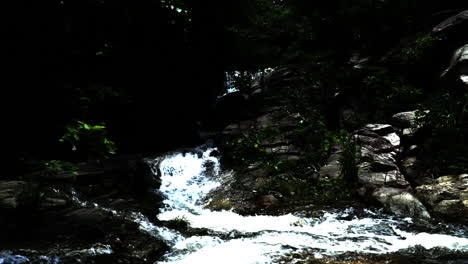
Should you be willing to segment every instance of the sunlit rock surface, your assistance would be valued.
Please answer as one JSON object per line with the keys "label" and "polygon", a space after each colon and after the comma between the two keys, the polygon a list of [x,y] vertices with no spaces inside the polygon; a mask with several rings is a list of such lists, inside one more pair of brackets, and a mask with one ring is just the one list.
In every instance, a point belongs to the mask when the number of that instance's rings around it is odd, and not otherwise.
{"label": "sunlit rock surface", "polygon": [[382,203],[387,210],[397,215],[407,217],[411,217],[417,219],[429,220],[431,218],[429,213],[422,203],[411,193],[405,190],[394,188],[380,188],[375,191],[372,195],[375,199]]}
{"label": "sunlit rock surface", "polygon": [[384,124],[369,124],[355,133],[354,138],[358,146],[357,160],[358,174],[358,181],[363,185],[365,189],[372,190],[379,187],[397,187],[404,188],[410,185],[401,173],[397,164],[397,152],[399,152],[400,141],[392,126]]}
{"label": "sunlit rock surface", "polygon": [[435,215],[454,221],[460,221],[458,222],[468,223],[468,174],[462,174],[460,175],[444,176],[435,180],[435,183],[420,186],[416,188],[416,195],[426,204],[431,207]]}

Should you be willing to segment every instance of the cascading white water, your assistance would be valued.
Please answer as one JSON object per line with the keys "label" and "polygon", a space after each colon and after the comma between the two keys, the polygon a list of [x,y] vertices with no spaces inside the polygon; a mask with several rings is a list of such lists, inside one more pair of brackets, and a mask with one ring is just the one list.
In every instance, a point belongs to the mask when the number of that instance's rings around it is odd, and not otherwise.
{"label": "cascading white water", "polygon": [[[300,212],[278,216],[242,216],[230,211],[212,211],[204,208],[201,201],[210,191],[221,184],[215,180],[221,173],[219,159],[210,155],[216,149],[210,148],[199,153],[173,154],[159,163],[162,183],[161,192],[166,196],[165,205],[158,218],[164,220],[184,219],[194,228],[205,228],[211,231],[212,235],[185,237],[174,231],[169,233],[167,229],[159,229],[162,236],[173,245],[173,249],[160,264],[167,263],[234,263],[238,264],[249,263],[282,263],[280,259],[288,254],[304,252],[317,258],[327,257],[352,252],[364,254],[382,254],[396,252],[416,247],[431,249],[439,247],[459,252],[468,253],[468,239],[462,235],[433,234],[410,231],[404,227],[412,224],[410,219],[396,219],[364,209],[359,216],[355,214],[356,209],[332,210],[323,213],[322,217],[313,217],[301,216]],[[211,169],[207,170],[207,164]]]}

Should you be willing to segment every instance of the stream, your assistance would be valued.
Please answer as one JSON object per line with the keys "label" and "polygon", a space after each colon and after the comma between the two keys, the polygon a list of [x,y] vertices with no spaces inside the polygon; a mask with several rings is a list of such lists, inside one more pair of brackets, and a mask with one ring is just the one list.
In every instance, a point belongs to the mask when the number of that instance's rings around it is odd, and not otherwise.
{"label": "stream", "polygon": [[[95,208],[112,215],[124,218],[136,224],[136,228],[158,241],[164,240],[170,249],[156,264],[202,264],[257,264],[280,263],[327,264],[340,263],[354,264],[375,263],[441,263],[452,264],[463,263],[468,264],[468,227],[460,225],[420,223],[386,214],[380,209],[367,207],[356,203],[333,205],[323,207],[312,205],[299,208],[291,208],[290,213],[270,215],[241,215],[231,211],[214,211],[204,208],[210,202],[207,198],[211,190],[223,187],[219,180],[232,171],[222,171],[217,148],[202,146],[192,150],[183,152],[174,152],[154,159],[152,169],[155,177],[161,177],[161,185],[159,190],[153,190],[164,195],[164,206],[157,217],[163,226],[156,225],[139,211],[117,211],[96,203],[84,201],[76,197],[74,202],[84,208]],[[43,252],[29,249],[7,250],[0,250],[0,264],[15,264],[32,263],[49,264],[72,263],[107,263],[92,260],[118,254],[119,249],[107,244],[98,243],[86,248],[68,248],[62,245]]]}
{"label": "stream", "polygon": [[[212,190],[221,185],[216,179],[223,173],[218,157],[214,156],[215,148],[201,147],[190,153],[176,153],[169,155],[155,165],[154,171],[159,169],[162,182],[160,190],[165,196],[165,205],[158,217],[161,221],[182,221],[188,223],[190,228],[206,230],[202,235],[184,235],[171,229],[157,227],[158,232],[172,248],[159,263],[234,263],[238,264],[257,263],[308,263],[312,260],[349,260],[364,256],[366,260],[375,259],[393,260],[403,258],[414,258],[428,261],[427,263],[468,263],[468,227],[441,224],[435,225],[413,223],[411,219],[401,219],[385,214],[377,209],[369,209],[358,207],[350,207],[313,211],[302,211],[276,216],[263,215],[243,216],[230,211],[213,211],[204,208],[203,198]],[[403,262],[381,262],[383,263],[407,263]]]}

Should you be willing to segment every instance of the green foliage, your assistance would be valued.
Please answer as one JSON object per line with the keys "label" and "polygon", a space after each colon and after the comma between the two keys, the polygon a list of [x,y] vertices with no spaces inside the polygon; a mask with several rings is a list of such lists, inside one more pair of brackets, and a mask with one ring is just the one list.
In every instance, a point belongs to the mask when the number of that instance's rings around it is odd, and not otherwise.
{"label": "green foliage", "polygon": [[39,170],[41,170],[44,174],[49,175],[53,175],[63,173],[70,173],[75,174],[77,173],[78,167],[71,163],[66,161],[60,160],[48,160],[44,161],[41,161],[39,166]]}
{"label": "green foliage", "polygon": [[422,89],[409,84],[401,77],[394,77],[389,72],[384,69],[380,69],[364,78],[363,85],[366,89],[368,93],[375,96],[374,107],[378,110],[384,113],[390,113],[390,114],[398,112],[412,110],[421,102],[423,95]]}
{"label": "green foliage", "polygon": [[224,150],[229,154],[229,158],[231,162],[235,165],[246,165],[257,161],[261,161],[268,160],[268,155],[262,147],[261,147],[264,142],[274,139],[279,133],[277,129],[269,127],[261,130],[246,131],[238,136],[230,137],[224,141],[223,146]]}
{"label": "green foliage", "polygon": [[298,59],[304,56],[303,46],[313,38],[313,32],[312,21],[302,16],[296,14],[293,9],[294,5],[289,1],[254,0],[249,2],[246,6],[245,13],[246,19],[229,27],[229,31],[235,36],[235,38],[247,46],[248,52],[255,60],[267,62],[267,64],[278,64],[282,62]]}
{"label": "green foliage", "polygon": [[357,183],[357,156],[356,156],[358,149],[357,142],[349,132],[343,130],[338,134],[337,141],[341,146],[342,148],[340,163],[342,167],[341,176],[343,180],[349,183]]}
{"label": "green foliage", "polygon": [[436,45],[438,41],[442,40],[443,38],[429,35],[427,35],[417,39],[413,44],[412,47],[405,48],[401,50],[401,52],[399,56],[403,63],[407,65],[412,65],[421,62],[424,58],[424,57],[429,55],[432,48]]}
{"label": "green foliage", "polygon": [[310,198],[315,201],[321,201],[319,202],[328,201],[350,200],[357,197],[356,188],[355,184],[350,184],[350,182],[345,179],[338,178],[340,179],[333,179],[321,180],[315,185],[311,187],[311,194],[312,194]]}
{"label": "green foliage", "polygon": [[107,130],[105,124],[95,125],[91,125],[81,121],[76,121],[75,123],[70,125],[66,126],[64,135],[62,137],[59,141],[71,145],[72,151],[78,152],[81,154],[85,155],[90,159],[98,159],[105,158],[114,153],[115,155],[116,147],[114,142],[107,138]]}
{"label": "green foliage", "polygon": [[[432,135],[431,148],[435,150],[431,152],[434,161],[431,165],[443,174],[445,173],[454,174],[467,172],[468,162],[466,155],[468,151],[468,146],[466,143],[468,136],[468,94],[463,92],[464,87],[458,87],[458,89],[446,90],[433,97],[431,101],[423,105],[417,113],[417,126],[421,127],[427,131],[431,131]],[[442,175],[433,175],[436,177]]]}
{"label": "green foliage", "polygon": [[[458,162],[450,165],[448,165],[449,173],[459,174],[460,173],[468,173],[468,159],[465,157],[459,157],[458,160]],[[465,148],[464,152],[465,154],[467,150]]]}
{"label": "green foliage", "polygon": [[310,189],[306,187],[311,183],[307,179],[300,177],[292,171],[275,174],[269,177],[265,183],[258,187],[256,191],[260,194],[265,194],[271,191],[275,191],[281,193],[287,198],[302,198],[308,195],[309,190]]}
{"label": "green foliage", "polygon": [[305,158],[309,164],[312,164],[317,167],[323,164],[328,156],[332,144],[336,141],[334,133],[328,130],[322,116],[317,112],[315,113],[318,119],[309,119],[309,121],[303,121],[300,125],[296,130],[295,143],[303,147],[305,152]]}

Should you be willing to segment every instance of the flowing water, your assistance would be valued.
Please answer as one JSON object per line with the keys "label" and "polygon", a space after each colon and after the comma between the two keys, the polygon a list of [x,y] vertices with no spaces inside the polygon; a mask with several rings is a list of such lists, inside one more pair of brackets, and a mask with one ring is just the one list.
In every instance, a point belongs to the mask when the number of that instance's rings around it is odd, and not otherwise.
{"label": "flowing water", "polygon": [[[86,207],[97,207],[122,216],[138,224],[141,230],[158,238],[163,238],[172,248],[158,264],[182,263],[205,264],[301,263],[334,263],[332,261],[360,261],[342,263],[409,263],[443,263],[450,264],[463,263],[468,264],[468,227],[442,224],[434,225],[413,223],[411,219],[401,219],[384,214],[380,211],[361,207],[350,207],[322,210],[301,210],[291,214],[242,216],[231,211],[213,211],[204,208],[206,195],[215,188],[222,187],[218,180],[223,174],[215,148],[201,147],[187,153],[175,153],[155,161],[154,173],[160,175],[162,183],[159,191],[165,195],[165,205],[158,217],[161,221],[187,222],[193,231],[189,233],[155,225],[139,212],[119,212],[102,207],[97,204],[84,202],[76,198],[76,203]],[[58,257],[58,252],[36,257],[34,262],[20,252],[0,251],[0,264],[42,263],[47,264],[58,264],[65,261]],[[65,250],[67,256],[80,255],[94,256],[112,254],[114,250],[108,245],[99,245],[93,248],[77,250]]]}
{"label": "flowing water", "polygon": [[185,235],[166,228],[155,228],[173,248],[160,263],[237,263],[305,263],[305,259],[336,259],[341,256],[418,256],[449,261],[443,263],[468,263],[468,231],[466,227],[446,225],[422,226],[414,223],[409,219],[400,219],[384,214],[380,211],[353,207],[314,212],[300,212],[276,216],[261,215],[243,216],[230,211],[213,211],[204,208],[203,199],[209,192],[221,184],[216,180],[222,173],[218,158],[210,154],[217,150],[212,148],[202,148],[190,153],[176,153],[168,156],[156,165],[160,169],[162,184],[160,191],[166,196],[165,205],[158,218],[164,221],[183,221],[188,223],[191,228],[207,230],[203,235]]}

